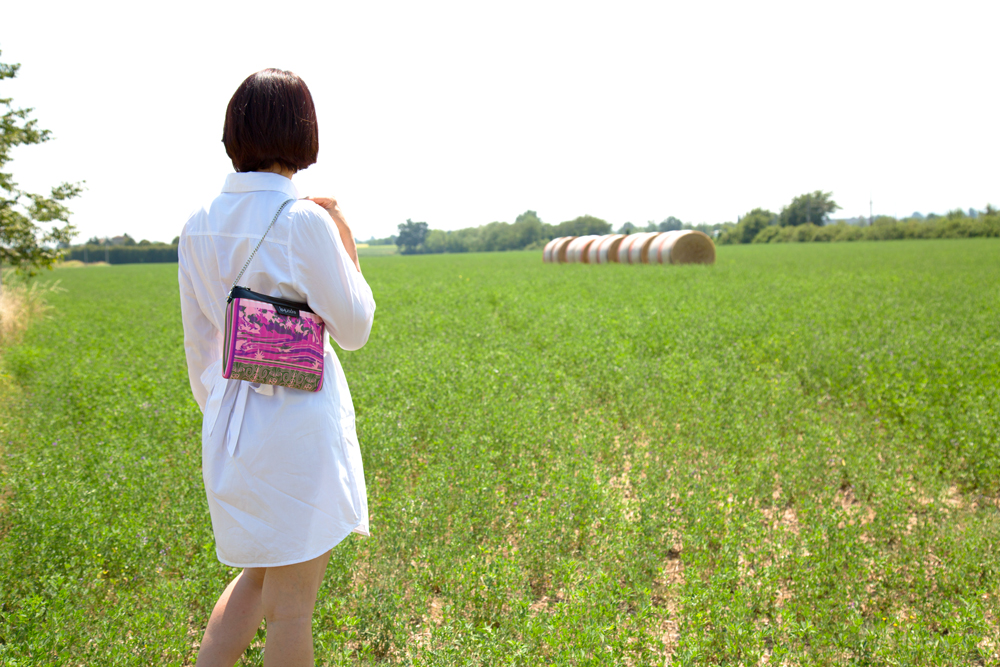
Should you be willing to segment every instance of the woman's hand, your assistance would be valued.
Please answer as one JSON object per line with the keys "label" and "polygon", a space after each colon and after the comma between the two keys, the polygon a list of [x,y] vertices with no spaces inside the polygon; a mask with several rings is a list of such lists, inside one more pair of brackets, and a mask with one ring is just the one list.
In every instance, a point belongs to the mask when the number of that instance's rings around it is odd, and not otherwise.
{"label": "woman's hand", "polygon": [[305,197],[305,199],[314,202],[328,212],[337,227],[346,250],[349,256],[353,261],[358,271],[361,272],[357,251],[356,244],[351,230],[336,200],[331,198],[317,197]]}

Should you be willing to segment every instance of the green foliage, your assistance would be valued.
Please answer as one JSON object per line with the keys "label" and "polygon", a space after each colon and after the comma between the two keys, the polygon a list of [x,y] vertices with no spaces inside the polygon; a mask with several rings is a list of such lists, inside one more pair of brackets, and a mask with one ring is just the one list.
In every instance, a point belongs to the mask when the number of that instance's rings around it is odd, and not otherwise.
{"label": "green foliage", "polygon": [[398,225],[399,233],[396,238],[396,245],[400,248],[403,253],[410,254],[415,253],[423,243],[427,235],[428,227],[427,222],[417,222],[407,219],[407,221]]}
{"label": "green foliage", "polygon": [[[827,242],[878,240],[993,237],[1000,236],[1000,213],[990,205],[973,217],[961,209],[956,209],[943,216],[932,214],[925,217],[917,213],[903,221],[887,216],[879,216],[868,226],[854,226],[842,221],[832,225],[825,225],[825,218],[831,212],[839,208],[831,199],[832,193],[816,192],[797,197],[777,216],[765,209],[755,209],[742,218],[737,225],[724,225],[716,241],[719,245],[756,243]],[[822,219],[817,218],[817,211],[823,211]]]}
{"label": "green foliage", "polygon": [[680,230],[684,228],[683,222],[674,216],[669,216],[668,218],[658,224],[656,231],[665,232],[669,231]]}
{"label": "green foliage", "polygon": [[[599,218],[586,215],[554,225],[547,224],[540,220],[535,211],[529,210],[517,217],[514,223],[494,222],[478,227],[472,227],[452,231],[428,230],[421,243],[408,252],[421,253],[450,253],[485,252],[539,249],[554,237],[611,234],[611,224]],[[650,222],[646,231],[668,231],[674,229],[695,229],[713,236],[726,225],[687,224],[672,216],[658,224]],[[628,221],[619,229],[619,233],[631,233],[640,229]]]}
{"label": "green foliage", "polygon": [[550,239],[559,236],[609,233],[611,227],[609,223],[592,216],[582,216],[555,226],[543,223],[534,211],[529,210],[516,217],[515,223],[494,222],[478,227],[461,229],[454,231],[428,230],[421,243],[412,252],[433,253],[452,253],[508,251],[539,248]]}
{"label": "green foliage", "polygon": [[832,199],[832,192],[823,192],[818,190],[812,193],[807,193],[794,198],[791,204],[783,208],[778,221],[781,226],[797,226],[810,223],[820,226],[824,225],[829,215],[840,208]]}
{"label": "green foliage", "polygon": [[859,227],[841,222],[821,227],[809,224],[793,227],[766,227],[754,237],[753,243],[808,242],[833,242],[865,240],[869,241],[990,237],[1000,237],[1000,213],[985,213],[973,218],[959,211],[945,216],[931,216],[901,220],[886,216],[877,217],[870,226]]}
{"label": "green foliage", "polygon": [[[785,664],[943,665],[996,664],[1000,610],[1000,516],[992,503],[1000,487],[999,303],[1000,241],[972,239],[944,242],[723,247],[714,266],[542,265],[536,253],[366,258],[365,270],[380,305],[370,343],[360,351],[340,354],[356,406],[372,519],[372,538],[353,536],[335,549],[319,596],[314,623],[318,665],[664,665]],[[213,602],[235,572],[216,562],[200,470],[200,413],[191,398],[184,364],[175,268],[151,265],[67,270],[52,318],[39,322],[3,361],[24,392],[0,401],[3,502],[0,530],[0,664],[190,665]],[[131,313],[142,311],[145,326],[136,330]],[[261,665],[257,648],[242,663]]]}
{"label": "green foliage", "polygon": [[543,224],[531,210],[517,217],[516,223],[494,222],[479,228],[479,248],[469,248],[469,250],[500,251],[519,250],[536,244],[542,240],[544,235]]}
{"label": "green foliage", "polygon": [[740,219],[737,225],[727,230],[719,236],[717,242],[722,245],[736,243],[751,243],[764,229],[777,223],[777,216],[769,210],[759,208],[755,208]]}
{"label": "green foliage", "polygon": [[563,222],[555,226],[550,233],[549,238],[553,238],[565,236],[603,235],[611,232],[611,224],[601,219],[587,215],[575,218],[574,220]]}
{"label": "green foliage", "polygon": [[[11,98],[0,98],[0,106],[7,109],[0,118],[0,265],[12,266],[29,275],[34,275],[40,268],[49,268],[60,256],[57,244],[67,244],[75,234],[73,226],[68,222],[70,212],[63,202],[80,194],[82,188],[80,184],[63,183],[52,188],[49,196],[29,193],[18,188],[12,174],[2,170],[11,159],[11,150],[17,146],[43,143],[51,138],[49,130],[38,130],[37,120],[28,118],[33,109],[14,109]],[[15,77],[21,65],[0,63],[0,81]],[[64,222],[45,228],[43,224]]]}
{"label": "green foliage", "polygon": [[765,243],[772,242],[776,237],[780,235],[782,228],[774,226],[768,226],[763,229],[753,238],[752,243]]}

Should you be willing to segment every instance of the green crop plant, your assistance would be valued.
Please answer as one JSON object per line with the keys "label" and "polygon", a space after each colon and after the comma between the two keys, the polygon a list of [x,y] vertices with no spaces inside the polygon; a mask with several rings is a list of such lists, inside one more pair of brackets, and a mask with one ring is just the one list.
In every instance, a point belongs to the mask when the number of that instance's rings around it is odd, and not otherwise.
{"label": "green crop plant", "polygon": [[[372,518],[372,538],[353,536],[335,549],[317,605],[314,632],[320,664],[539,665],[751,665],[997,664],[998,657],[1000,493],[1000,241],[972,239],[868,244],[722,246],[715,266],[542,265],[539,252],[366,258],[363,265],[379,304],[369,345],[341,357],[356,405]],[[234,572],[217,563],[200,472],[200,414],[190,395],[183,356],[175,267],[149,265],[67,270],[50,314],[4,357],[4,370],[21,389],[2,405],[3,505],[0,516],[0,665],[191,665],[212,603]],[[242,664],[260,665],[263,629]]]}

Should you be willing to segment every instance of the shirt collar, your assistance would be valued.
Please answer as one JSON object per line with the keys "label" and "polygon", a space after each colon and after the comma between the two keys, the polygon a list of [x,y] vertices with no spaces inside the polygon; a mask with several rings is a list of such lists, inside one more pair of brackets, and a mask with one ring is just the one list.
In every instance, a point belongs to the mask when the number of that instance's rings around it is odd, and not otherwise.
{"label": "shirt collar", "polygon": [[239,172],[229,174],[222,189],[222,193],[244,193],[260,191],[275,191],[284,193],[291,198],[298,199],[299,195],[297,189],[291,180],[279,174],[268,172]]}

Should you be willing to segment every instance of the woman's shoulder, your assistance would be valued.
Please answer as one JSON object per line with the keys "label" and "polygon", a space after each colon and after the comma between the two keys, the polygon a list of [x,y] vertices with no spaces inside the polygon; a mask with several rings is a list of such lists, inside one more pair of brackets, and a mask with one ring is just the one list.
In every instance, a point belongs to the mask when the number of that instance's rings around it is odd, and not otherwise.
{"label": "woman's shoulder", "polygon": [[204,230],[207,225],[213,201],[210,199],[206,199],[191,209],[182,228],[181,237]]}
{"label": "woman's shoulder", "polygon": [[324,222],[331,221],[329,215],[324,209],[314,202],[308,199],[297,199],[292,203],[290,211],[292,215],[296,220],[300,219],[305,221],[314,222]]}
{"label": "woman's shoulder", "polygon": [[326,235],[332,232],[333,222],[326,210],[311,200],[303,199],[298,199],[291,206],[290,211],[293,235],[309,238],[319,234]]}

